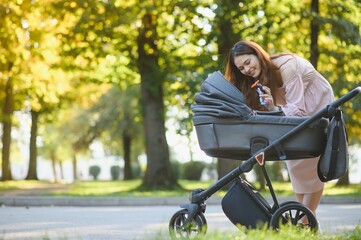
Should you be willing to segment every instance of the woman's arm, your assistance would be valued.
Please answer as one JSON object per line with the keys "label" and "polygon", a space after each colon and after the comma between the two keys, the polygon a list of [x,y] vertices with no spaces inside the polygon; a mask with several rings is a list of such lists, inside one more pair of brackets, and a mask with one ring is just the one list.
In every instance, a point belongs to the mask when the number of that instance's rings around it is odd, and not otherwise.
{"label": "woman's arm", "polygon": [[299,70],[299,66],[296,58],[292,58],[280,67],[280,70],[284,85],[285,91],[285,100],[286,104],[282,108],[283,112],[287,115],[291,116],[303,116],[307,115],[305,106],[304,91],[304,84],[303,80],[302,75]]}

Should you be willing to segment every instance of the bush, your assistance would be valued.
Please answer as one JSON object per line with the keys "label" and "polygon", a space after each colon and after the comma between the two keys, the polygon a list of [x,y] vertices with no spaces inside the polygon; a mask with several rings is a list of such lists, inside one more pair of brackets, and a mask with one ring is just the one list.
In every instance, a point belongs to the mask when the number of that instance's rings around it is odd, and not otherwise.
{"label": "bush", "polygon": [[112,166],[111,165],[110,171],[113,182],[115,180],[118,180],[120,176],[121,169],[120,166],[116,165]]}
{"label": "bush", "polygon": [[178,180],[179,179],[181,174],[180,175],[181,169],[181,164],[177,161],[171,161],[171,167],[172,173],[175,178],[176,179]]}
{"label": "bush", "polygon": [[95,180],[97,180],[99,175],[101,171],[101,168],[99,166],[95,165],[91,166],[90,166],[89,170],[89,174],[94,177],[92,178]]}
{"label": "bush", "polygon": [[191,162],[184,163],[183,166],[183,179],[192,180],[200,180],[202,173],[205,167],[205,163],[200,161],[189,161]]}
{"label": "bush", "polygon": [[138,179],[143,177],[143,173],[141,167],[138,163],[134,163],[134,165],[133,163],[131,167],[132,175],[133,179]]}

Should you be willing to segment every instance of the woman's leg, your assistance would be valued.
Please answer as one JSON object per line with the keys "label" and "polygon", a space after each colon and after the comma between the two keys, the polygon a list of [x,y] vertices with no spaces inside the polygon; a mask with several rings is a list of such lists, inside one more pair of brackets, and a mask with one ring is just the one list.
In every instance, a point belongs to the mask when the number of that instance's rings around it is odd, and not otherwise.
{"label": "woman's leg", "polygon": [[316,211],[321,199],[323,193],[323,189],[320,190],[320,191],[308,194],[296,194],[297,198],[297,200],[304,204],[307,207],[313,212],[316,217]]}
{"label": "woman's leg", "polygon": [[[316,213],[316,211],[321,199],[323,191],[323,189],[319,191],[314,193],[306,194],[302,194],[296,193],[296,195],[297,201],[301,203],[310,209],[313,213],[317,220]],[[302,222],[306,224],[308,223],[307,219],[303,219],[303,221]]]}
{"label": "woman's leg", "polygon": [[319,157],[316,158],[300,160],[294,160],[286,161],[287,167],[289,171],[292,184],[294,191],[296,194],[297,201],[303,204],[311,210],[315,214],[317,208],[321,199],[322,193],[323,193],[324,183],[319,180],[317,172],[317,168]]}

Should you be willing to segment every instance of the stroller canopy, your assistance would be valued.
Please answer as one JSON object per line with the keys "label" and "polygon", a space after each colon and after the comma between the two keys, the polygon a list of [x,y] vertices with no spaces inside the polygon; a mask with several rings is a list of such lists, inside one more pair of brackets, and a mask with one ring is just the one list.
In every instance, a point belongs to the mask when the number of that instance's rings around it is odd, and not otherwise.
{"label": "stroller canopy", "polygon": [[202,83],[201,87],[201,91],[195,95],[194,99],[196,103],[192,106],[192,110],[194,114],[193,120],[195,124],[199,123],[205,117],[212,117],[224,119],[225,118],[243,119],[247,119],[248,116],[253,115],[252,109],[247,106],[245,102],[243,94],[231,83],[225,79],[221,72],[217,71],[209,75],[207,79]]}

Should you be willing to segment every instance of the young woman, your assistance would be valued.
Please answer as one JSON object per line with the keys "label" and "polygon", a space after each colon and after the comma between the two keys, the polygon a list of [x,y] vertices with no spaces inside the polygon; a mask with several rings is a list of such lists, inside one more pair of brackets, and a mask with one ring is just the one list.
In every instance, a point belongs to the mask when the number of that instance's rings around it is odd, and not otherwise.
{"label": "young woman", "polygon": [[[284,53],[271,56],[256,43],[248,41],[241,41],[236,43],[230,51],[227,65],[225,71],[226,78],[239,89],[240,89],[245,96],[247,104],[252,108],[256,110],[282,110],[286,116],[309,116],[324,108],[334,100],[334,96],[332,88],[327,80],[318,72],[314,68],[308,61],[292,53]],[[324,188],[324,183],[319,180],[317,173],[317,165],[319,157],[311,159],[286,161],[294,191],[298,201],[302,203],[316,214],[316,210],[319,204]],[[265,105],[261,105],[259,96],[255,89],[251,87],[257,79],[263,86],[263,94],[260,96],[269,104]]]}

